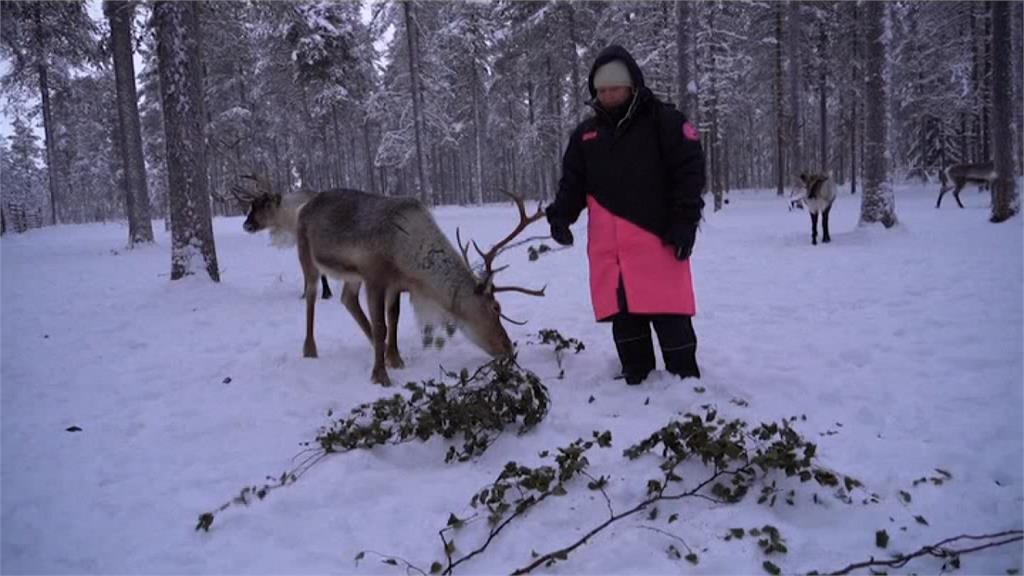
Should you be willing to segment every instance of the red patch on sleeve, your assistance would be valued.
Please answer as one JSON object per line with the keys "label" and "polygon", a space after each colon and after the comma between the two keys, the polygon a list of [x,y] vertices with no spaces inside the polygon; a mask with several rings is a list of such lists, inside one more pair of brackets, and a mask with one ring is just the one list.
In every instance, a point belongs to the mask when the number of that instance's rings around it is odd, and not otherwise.
{"label": "red patch on sleeve", "polygon": [[699,141],[699,137],[700,137],[698,129],[694,125],[688,121],[685,121],[682,127],[682,132],[684,137],[688,140],[695,141]]}
{"label": "red patch on sleeve", "polygon": [[592,140],[597,139],[599,133],[595,130],[588,132],[582,134],[582,141],[585,142]]}

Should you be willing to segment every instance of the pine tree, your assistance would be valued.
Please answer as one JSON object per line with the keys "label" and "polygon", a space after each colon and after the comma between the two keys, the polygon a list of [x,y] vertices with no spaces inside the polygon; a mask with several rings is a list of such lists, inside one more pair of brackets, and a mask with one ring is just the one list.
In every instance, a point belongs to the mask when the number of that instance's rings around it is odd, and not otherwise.
{"label": "pine tree", "polygon": [[993,195],[991,221],[995,223],[1002,222],[1014,216],[1019,210],[1019,198],[1014,179],[1013,140],[1011,128],[1013,119],[1011,105],[1013,90],[1011,75],[1011,42],[1009,25],[1010,21],[1009,2],[991,2],[991,19],[993,23],[993,70],[991,91],[993,95],[993,144],[995,151],[995,166],[997,178],[992,191]]}
{"label": "pine tree", "polygon": [[12,133],[0,153],[3,164],[0,170],[0,186],[3,190],[1,206],[4,216],[4,227],[9,226],[17,233],[42,225],[42,216],[45,206],[44,175],[38,164],[41,155],[38,140],[32,127],[22,116],[17,115],[12,124]]}
{"label": "pine tree", "polygon": [[194,273],[195,260],[201,258],[211,280],[220,281],[213,235],[206,167],[206,144],[204,136],[205,113],[201,62],[199,52],[199,21],[200,3],[156,2],[154,8],[167,156],[172,240],[171,279],[176,280]]}
{"label": "pine tree", "polygon": [[887,52],[884,32],[886,5],[881,2],[872,2],[865,5],[864,24],[864,35],[867,43],[865,96],[866,100],[865,184],[862,199],[860,220],[862,224],[880,222],[888,229],[897,223],[893,193],[889,179],[886,145],[887,116],[885,70]]}
{"label": "pine tree", "polygon": [[94,59],[96,54],[95,25],[88,15],[83,0],[67,1],[0,2],[3,17],[0,21],[0,44],[3,48],[3,55],[13,62],[4,83],[36,88],[41,102],[46,148],[46,161],[50,196],[51,222],[56,224],[60,219],[59,202],[70,194],[67,167],[59,163],[57,129],[53,116],[53,108],[60,103],[51,100],[55,82],[59,84],[68,74],[68,68]]}
{"label": "pine tree", "polygon": [[149,206],[149,197],[146,179],[134,69],[132,43],[132,23],[135,5],[132,1],[108,0],[104,4],[104,10],[110,24],[110,36],[114,65],[119,123],[119,148],[124,173],[122,180],[125,196],[126,211],[129,224],[129,245],[154,242]]}

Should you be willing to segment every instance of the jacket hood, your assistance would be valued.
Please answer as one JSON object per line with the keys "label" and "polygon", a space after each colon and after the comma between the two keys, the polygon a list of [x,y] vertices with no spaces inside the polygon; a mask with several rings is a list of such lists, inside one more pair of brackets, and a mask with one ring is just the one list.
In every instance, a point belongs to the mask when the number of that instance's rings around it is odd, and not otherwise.
{"label": "jacket hood", "polygon": [[614,60],[620,60],[626,65],[630,73],[633,83],[634,89],[640,93],[645,86],[643,75],[635,60],[632,56],[626,49],[619,45],[610,45],[602,50],[598,55],[591,68],[588,78],[588,86],[591,99],[596,98],[596,91],[594,85],[594,76],[598,68],[608,62]]}

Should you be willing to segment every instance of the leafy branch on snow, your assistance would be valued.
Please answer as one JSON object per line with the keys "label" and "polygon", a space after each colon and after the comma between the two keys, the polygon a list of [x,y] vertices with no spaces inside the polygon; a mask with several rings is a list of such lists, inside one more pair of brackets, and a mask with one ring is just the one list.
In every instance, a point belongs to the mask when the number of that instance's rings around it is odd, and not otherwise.
{"label": "leafy branch on snow", "polygon": [[[551,496],[561,496],[566,494],[566,484],[580,475],[590,476],[586,471],[590,464],[585,453],[595,445],[602,447],[611,447],[611,433],[593,431],[593,440],[578,439],[567,446],[558,448],[554,458],[557,468],[549,465],[533,468],[509,461],[495,481],[475,494],[471,499],[470,506],[475,509],[486,508],[489,532],[484,543],[469,553],[457,559],[452,558],[456,548],[454,539],[448,536],[476,518],[462,520],[451,514],[447,526],[439,531],[447,561],[447,568],[436,562],[432,567],[432,573],[443,571],[445,575],[453,573],[454,568],[486,550],[489,545],[511,522]],[[587,485],[592,489],[601,489],[604,485],[606,478],[595,479]],[[549,452],[541,452],[541,457],[549,457]]]}
{"label": "leafy branch on snow", "polygon": [[575,338],[567,338],[554,329],[540,329],[537,334],[541,344],[553,344],[556,362],[560,370],[559,379],[564,378],[564,370],[562,366],[562,359],[566,350],[570,350],[577,355],[585,349],[585,345],[579,340]]}
{"label": "leafy branch on snow", "polygon": [[[718,417],[715,409],[706,409],[704,416],[687,414],[680,420],[673,421],[637,444],[623,451],[626,457],[635,460],[657,451],[660,477],[647,480],[647,498],[625,511],[616,514],[610,507],[608,519],[591,529],[574,542],[562,548],[539,556],[512,574],[526,574],[541,566],[548,566],[567,559],[571,553],[613,523],[648,509],[650,519],[656,518],[656,504],[694,498],[700,498],[719,503],[737,503],[744,499],[753,484],[771,474],[780,472],[804,482],[812,480],[823,486],[839,487],[840,479],[835,473],[812,464],[816,451],[816,445],[805,440],[784,420],[780,423],[762,424],[747,432],[747,422],[739,420],[726,421]],[[707,473],[697,481],[685,482],[679,471],[684,464],[699,462]],[[785,552],[785,545],[776,531],[767,535],[765,551]],[[848,487],[859,486],[859,481],[847,482]],[[678,516],[671,515],[670,522]]]}
{"label": "leafy branch on snow", "polygon": [[507,427],[516,426],[519,434],[526,433],[543,420],[549,409],[549,392],[535,374],[520,367],[513,357],[496,359],[482,366],[471,375],[466,369],[459,373],[445,372],[443,376],[455,382],[448,384],[432,379],[418,383],[410,382],[404,386],[411,394],[407,397],[398,394],[353,408],[349,415],[320,430],[314,442],[302,455],[304,459],[297,467],[276,477],[268,477],[266,485],[246,487],[236,496],[213,511],[200,515],[196,530],[209,531],[216,514],[234,505],[248,505],[256,500],[262,500],[272,491],[295,483],[303,474],[329,454],[417,440],[424,441],[434,436],[461,440],[461,445],[450,445],[445,457],[446,462],[467,460],[486,451]]}
{"label": "leafy branch on snow", "polygon": [[[945,539],[935,544],[924,546],[911,554],[896,554],[894,558],[886,560],[877,560],[873,558],[867,561],[850,564],[838,570],[826,572],[826,574],[842,575],[858,569],[876,567],[901,568],[913,559],[926,556],[930,556],[949,561],[941,567],[943,571],[950,568],[959,570],[961,563],[960,556],[987,549],[997,547],[1024,540],[1024,530],[1011,530],[997,533],[981,535],[961,535]],[[963,547],[969,541],[981,543]],[[817,571],[809,574],[818,574]]]}

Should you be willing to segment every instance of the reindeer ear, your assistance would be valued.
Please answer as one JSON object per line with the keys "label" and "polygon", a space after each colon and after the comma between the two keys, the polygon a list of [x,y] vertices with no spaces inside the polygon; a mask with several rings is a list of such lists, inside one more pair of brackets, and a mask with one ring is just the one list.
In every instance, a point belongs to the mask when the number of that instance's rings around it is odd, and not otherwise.
{"label": "reindeer ear", "polygon": [[488,275],[483,279],[478,281],[474,290],[477,295],[485,295],[483,294],[493,295],[494,289],[493,280],[493,276]]}

